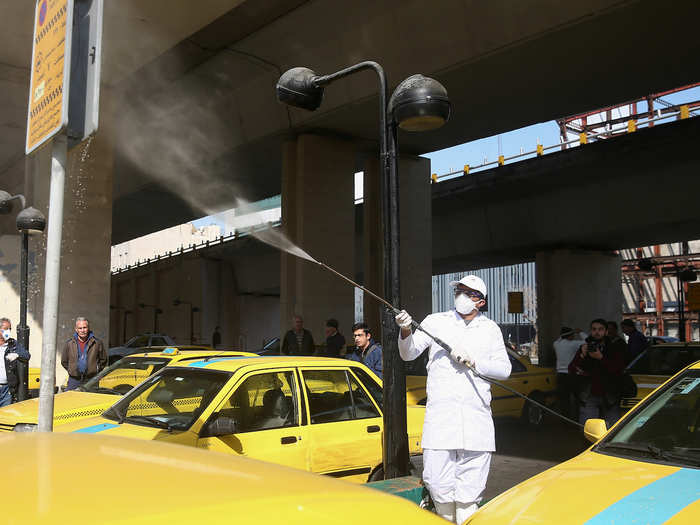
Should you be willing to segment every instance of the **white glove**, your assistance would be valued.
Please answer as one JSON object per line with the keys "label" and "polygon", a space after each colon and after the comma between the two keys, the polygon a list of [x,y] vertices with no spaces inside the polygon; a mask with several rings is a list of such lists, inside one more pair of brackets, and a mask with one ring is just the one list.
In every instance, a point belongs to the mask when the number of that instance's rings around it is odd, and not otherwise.
{"label": "white glove", "polygon": [[5,358],[9,361],[11,362],[18,358],[19,357],[17,353],[11,352],[13,353],[10,353],[6,354]]}
{"label": "white glove", "polygon": [[474,361],[467,350],[463,348],[454,348],[450,355],[456,362],[464,364],[470,368],[474,368]]}
{"label": "white glove", "polygon": [[401,328],[410,328],[412,323],[412,318],[408,312],[403,309],[395,318],[396,324]]}

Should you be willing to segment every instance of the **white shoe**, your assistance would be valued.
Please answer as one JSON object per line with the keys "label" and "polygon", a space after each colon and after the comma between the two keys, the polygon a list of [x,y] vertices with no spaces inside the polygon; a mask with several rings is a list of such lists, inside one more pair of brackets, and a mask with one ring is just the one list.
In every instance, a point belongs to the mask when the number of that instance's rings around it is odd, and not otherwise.
{"label": "white shoe", "polygon": [[454,523],[455,519],[455,502],[443,503],[434,502],[436,513],[444,519],[450,522]]}
{"label": "white shoe", "polygon": [[456,516],[456,524],[461,525],[469,518],[478,510],[478,505],[475,503],[465,503],[455,502]]}

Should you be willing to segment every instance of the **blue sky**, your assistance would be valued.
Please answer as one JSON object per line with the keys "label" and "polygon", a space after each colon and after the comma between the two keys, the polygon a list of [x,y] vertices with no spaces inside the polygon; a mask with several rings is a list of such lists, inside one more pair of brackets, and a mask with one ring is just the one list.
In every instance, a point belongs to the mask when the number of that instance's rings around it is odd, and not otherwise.
{"label": "blue sky", "polygon": [[[462,169],[465,164],[472,166],[480,164],[486,159],[487,162],[497,160],[499,153],[506,157],[534,150],[538,142],[546,147],[559,143],[559,130],[555,120],[532,125],[495,136],[488,137],[463,144],[429,153],[424,156],[431,160],[431,173],[444,174],[448,172]],[[700,99],[700,86],[681,92],[665,96],[664,100],[672,104],[679,104]],[[191,222],[196,228],[211,224],[224,224],[215,216],[209,216]],[[643,104],[640,109],[647,107]]]}

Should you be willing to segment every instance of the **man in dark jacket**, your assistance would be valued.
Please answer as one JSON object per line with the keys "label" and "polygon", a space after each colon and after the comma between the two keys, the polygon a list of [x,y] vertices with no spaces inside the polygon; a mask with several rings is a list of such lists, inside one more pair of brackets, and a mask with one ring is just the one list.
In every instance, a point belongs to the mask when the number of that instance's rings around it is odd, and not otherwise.
{"label": "man in dark jacket", "polygon": [[622,331],[628,336],[628,344],[627,362],[631,362],[633,360],[641,353],[645,350],[648,345],[647,340],[641,332],[637,330],[634,321],[630,319],[624,319],[621,324]]}
{"label": "man in dark jacket", "polygon": [[285,335],[282,341],[281,350],[281,355],[309,356],[314,354],[315,350],[314,341],[311,332],[303,328],[303,318],[299,315],[294,315],[294,329],[290,329]]}
{"label": "man in dark jacket", "polygon": [[366,323],[357,323],[352,326],[354,342],[356,346],[354,350],[346,355],[347,359],[360,362],[367,366],[371,370],[381,379],[383,376],[383,364],[382,349],[381,345],[372,339],[371,333]]}
{"label": "man in dark jacket", "polygon": [[30,356],[29,352],[18,344],[16,340],[11,337],[11,321],[5,317],[0,320],[0,356],[3,356],[0,360],[0,407],[6,406],[17,400],[17,390],[20,380],[17,369],[17,363],[20,361],[28,363]]}
{"label": "man in dark jacket", "polygon": [[61,355],[61,363],[69,375],[67,390],[72,390],[80,386],[90,379],[106,366],[108,362],[108,355],[101,340],[95,337],[89,327],[89,321],[83,317],[77,317],[75,325],[75,332],[71,338],[67,340],[63,347]]}
{"label": "man in dark jacket", "polygon": [[325,356],[330,357],[341,357],[345,355],[345,337],[338,331],[339,325],[338,321],[335,319],[328,319],[326,322],[326,345]]}
{"label": "man in dark jacket", "polygon": [[604,419],[609,429],[620,417],[620,402],[622,382],[622,374],[625,364],[625,345],[613,341],[606,335],[607,327],[606,321],[602,319],[596,319],[591,322],[590,329],[590,335],[576,353],[569,367],[569,373],[576,375],[578,386],[578,393],[580,405],[579,420],[583,425],[587,419],[596,418]]}

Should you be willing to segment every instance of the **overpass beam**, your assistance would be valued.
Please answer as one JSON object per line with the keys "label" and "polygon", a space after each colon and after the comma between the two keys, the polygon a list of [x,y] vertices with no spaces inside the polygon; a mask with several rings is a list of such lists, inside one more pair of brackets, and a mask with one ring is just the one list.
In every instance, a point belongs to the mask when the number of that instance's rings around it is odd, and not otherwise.
{"label": "overpass beam", "polygon": [[588,332],[590,320],[598,318],[620,322],[622,313],[621,260],[618,254],[608,252],[562,249],[558,250],[538,252],[536,256],[538,352],[541,364],[552,366],[556,363],[552,344],[559,335],[561,326],[579,328]]}
{"label": "overpass beam", "polygon": [[[422,157],[404,155],[399,158],[399,162],[400,266],[400,287],[401,307],[408,311],[419,322],[432,311],[432,222],[430,161]],[[363,238],[365,286],[380,295],[383,290],[383,238],[380,205],[381,174],[378,161],[374,159],[367,163],[364,172],[364,227]],[[374,299],[365,295],[363,307],[365,322],[375,330],[378,339],[381,325],[381,305]]]}
{"label": "overpass beam", "polygon": [[[351,142],[319,135],[305,134],[285,143],[283,151],[282,195],[282,226],[288,238],[312,256],[348,276],[355,276],[354,242],[355,236],[354,176],[356,162],[356,149]],[[341,332],[345,335],[347,342],[351,343],[350,327],[354,321],[354,289],[342,280],[312,263],[281,252],[280,316],[281,336],[290,329],[292,315],[303,315],[305,328],[311,331],[316,345],[324,342],[325,319],[338,318]]]}

